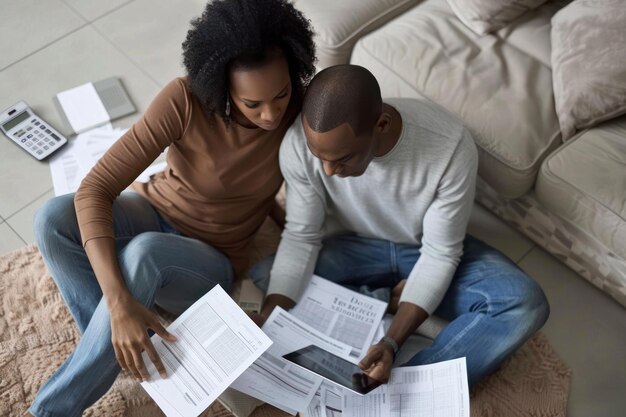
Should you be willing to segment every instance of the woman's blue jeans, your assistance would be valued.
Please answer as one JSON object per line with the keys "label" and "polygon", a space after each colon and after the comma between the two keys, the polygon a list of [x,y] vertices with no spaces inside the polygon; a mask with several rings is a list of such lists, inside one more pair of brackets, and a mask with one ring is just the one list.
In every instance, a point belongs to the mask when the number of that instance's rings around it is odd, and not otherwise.
{"label": "woman's blue jeans", "polygon": [[[450,322],[435,339],[431,346],[418,352],[404,366],[428,364],[466,356],[469,384],[472,386],[499,366],[505,358],[520,346],[545,323],[549,314],[549,306],[545,296],[538,284],[501,253],[468,235],[464,243],[464,253],[448,290],[434,314]],[[350,235],[340,235],[325,240],[316,265],[315,274],[342,285],[385,301],[389,301],[390,289],[408,276],[420,255],[419,246],[395,244],[385,240],[371,239]],[[257,286],[265,292],[268,288],[273,257],[269,257],[251,269],[251,277]]]}
{"label": "woman's blue jeans", "polygon": [[[72,194],[50,199],[35,216],[34,227],[39,250],[82,335],[74,351],[57,371],[40,389],[29,411],[35,417],[78,417],[110,388],[120,371],[112,345],[109,313],[100,288],[81,242]],[[121,272],[130,293],[146,307],[158,306],[174,314],[180,314],[218,283],[228,292],[234,279],[232,268],[227,257],[211,246],[198,240],[183,236],[163,219],[147,201],[136,193],[125,192],[113,203],[113,224],[115,232],[115,243]]]}

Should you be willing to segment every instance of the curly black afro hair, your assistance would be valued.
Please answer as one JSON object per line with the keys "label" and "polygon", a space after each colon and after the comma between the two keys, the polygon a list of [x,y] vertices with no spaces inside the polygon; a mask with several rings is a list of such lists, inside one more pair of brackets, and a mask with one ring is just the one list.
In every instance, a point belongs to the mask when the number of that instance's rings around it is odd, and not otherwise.
{"label": "curly black afro hair", "polygon": [[191,21],[191,27],[183,44],[183,62],[186,69],[191,90],[204,106],[204,110],[210,115],[217,115],[228,120],[225,111],[228,83],[228,71],[231,66],[253,68],[261,65],[268,60],[268,52],[277,47],[282,51],[287,60],[293,86],[292,101],[300,103],[306,86],[315,72],[315,48],[312,29],[308,20],[286,0],[215,0],[208,3],[201,17]]}

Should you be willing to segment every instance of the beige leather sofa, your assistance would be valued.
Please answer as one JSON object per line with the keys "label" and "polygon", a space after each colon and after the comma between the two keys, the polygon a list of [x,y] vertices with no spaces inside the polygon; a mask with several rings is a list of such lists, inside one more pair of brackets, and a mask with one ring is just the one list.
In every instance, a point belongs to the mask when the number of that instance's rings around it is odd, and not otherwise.
{"label": "beige leather sofa", "polygon": [[479,149],[480,161],[477,201],[511,224],[585,278],[626,307],[626,115],[579,133],[567,142],[563,143],[555,109],[552,82],[550,32],[550,19],[567,1],[550,1],[491,34],[479,36],[462,23],[444,0],[296,0],[295,5],[311,20],[316,32],[320,68],[348,62],[367,67],[378,79],[385,97],[427,97],[458,115],[472,132]]}

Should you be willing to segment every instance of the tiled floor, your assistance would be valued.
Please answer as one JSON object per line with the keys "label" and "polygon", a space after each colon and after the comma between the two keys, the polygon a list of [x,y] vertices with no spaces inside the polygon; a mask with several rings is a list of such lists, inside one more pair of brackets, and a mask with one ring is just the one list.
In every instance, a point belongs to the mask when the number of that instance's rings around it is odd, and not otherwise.
{"label": "tiled floor", "polygon": [[[56,127],[60,126],[58,115],[52,103],[52,97],[55,93],[88,81],[95,81],[112,76],[121,77],[139,111],[134,115],[115,122],[116,126],[129,127],[163,85],[174,77],[182,74],[180,46],[184,38],[190,19],[201,12],[205,0],[111,0],[106,2],[95,0],[26,0],[10,2],[1,0],[3,23],[0,28],[0,111],[21,99],[27,101],[39,115]],[[552,307],[552,313],[544,331],[560,355],[573,368],[573,374],[568,417],[612,417],[624,414],[626,407],[626,310],[521,235],[477,205],[470,226],[470,232],[500,249],[536,279],[546,291]],[[32,215],[53,193],[48,163],[39,163],[5,138],[0,137],[0,255],[33,242]]]}

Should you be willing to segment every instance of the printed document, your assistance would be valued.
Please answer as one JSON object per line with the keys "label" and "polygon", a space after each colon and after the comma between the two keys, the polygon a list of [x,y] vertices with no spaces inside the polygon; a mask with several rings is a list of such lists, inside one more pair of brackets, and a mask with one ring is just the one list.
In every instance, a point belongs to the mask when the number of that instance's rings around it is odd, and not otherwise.
{"label": "printed document", "polygon": [[323,381],[310,404],[308,408],[301,413],[303,417],[341,417],[342,415],[343,388],[330,383],[326,381]]}
{"label": "printed document", "polygon": [[347,356],[342,356],[347,360],[355,364],[364,356],[377,335],[380,322],[387,308],[387,303],[351,290],[320,277],[314,275],[305,291],[296,306],[289,312],[293,315],[329,337],[348,345],[352,348]]}
{"label": "printed document", "polygon": [[[61,151],[50,160],[50,167],[55,196],[76,192],[80,184],[84,178],[97,162],[116,141],[128,130],[115,128],[109,125],[93,129],[79,135],[74,139],[69,141],[62,151]],[[136,180],[142,182],[147,182],[150,176],[165,169],[167,164],[163,162],[148,167]]]}
{"label": "printed document", "polygon": [[201,413],[273,343],[236,304],[220,286],[216,286],[188,309],[168,327],[168,331],[178,337],[176,342],[165,341],[155,334],[151,339],[167,371],[168,378],[162,379],[144,351],[143,358],[150,375],[150,381],[140,383],[168,417],[196,417]]}
{"label": "printed document", "polygon": [[56,196],[74,192],[77,190],[81,182],[102,155],[124,134],[126,130],[120,129],[114,129],[110,124],[108,125],[94,129],[79,135],[74,139],[69,141],[62,151],[52,158],[50,162],[50,167],[54,190]]}
{"label": "printed document", "polygon": [[389,382],[364,396],[360,396],[344,390],[342,417],[470,417],[469,400],[469,393],[465,357],[433,364],[410,367],[399,367],[392,370]]}
{"label": "printed document", "polygon": [[294,365],[282,358],[283,355],[310,345],[316,345],[339,356],[346,357],[351,350],[350,346],[332,339],[313,328],[277,306],[263,326],[263,330],[271,339],[274,343],[260,358],[233,383],[231,387],[275,406],[290,414],[294,415],[299,411],[306,410],[311,402],[323,379]]}

